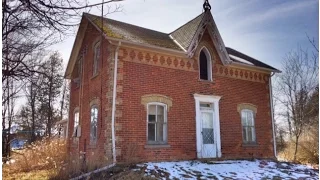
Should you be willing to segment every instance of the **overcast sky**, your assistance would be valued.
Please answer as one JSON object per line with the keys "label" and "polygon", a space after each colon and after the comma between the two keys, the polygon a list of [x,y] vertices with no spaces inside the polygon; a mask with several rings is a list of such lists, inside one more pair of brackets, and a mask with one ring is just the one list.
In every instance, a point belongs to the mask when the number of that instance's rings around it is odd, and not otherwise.
{"label": "overcast sky", "polygon": [[[319,24],[318,13],[319,9],[318,0],[222,0],[209,0],[212,7],[211,11],[220,33],[226,46],[237,50],[277,68],[281,70],[281,62],[284,56],[299,45],[304,48],[312,49],[306,35],[316,39],[318,45]],[[123,6],[123,12],[115,13],[108,16],[110,18],[132,24],[159,31],[169,33],[203,12],[202,8],[203,0],[127,0],[121,3]],[[75,36],[75,34],[61,43],[52,47],[52,49],[60,51],[64,59],[66,65],[70,56]],[[89,12],[100,16],[101,12],[97,9],[93,9]],[[94,4],[94,1],[89,2]],[[95,2],[101,2],[100,0]]]}

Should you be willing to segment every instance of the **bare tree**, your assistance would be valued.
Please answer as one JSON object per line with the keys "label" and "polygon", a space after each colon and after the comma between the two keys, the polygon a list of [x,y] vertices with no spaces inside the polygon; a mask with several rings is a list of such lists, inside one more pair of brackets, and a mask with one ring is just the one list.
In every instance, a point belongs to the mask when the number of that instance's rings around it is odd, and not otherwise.
{"label": "bare tree", "polygon": [[102,1],[101,3],[91,4],[86,0],[81,2],[77,0],[9,0],[2,0],[2,42],[3,46],[2,53],[3,54],[2,61],[2,83],[9,77],[17,79],[23,78],[34,72],[34,68],[30,68],[30,65],[25,63],[28,58],[33,52],[41,50],[63,39],[79,22],[82,12],[88,11],[92,8],[105,5],[108,6],[107,10],[105,14],[121,11],[122,6],[117,5],[113,8],[107,4],[114,2],[120,1],[122,0],[116,0]]}
{"label": "bare tree", "polygon": [[312,95],[318,86],[318,57],[314,55],[310,57],[308,52],[298,48],[297,50],[287,54],[286,58],[284,59],[283,66],[283,71],[277,78],[277,83],[276,87],[277,94],[276,98],[279,103],[287,109],[281,115],[288,121],[289,125],[289,131],[292,132],[295,144],[294,160],[295,162],[298,149],[299,139],[301,135],[305,129],[310,123],[312,119],[310,115],[314,112],[314,109],[319,107],[312,107],[308,106]]}

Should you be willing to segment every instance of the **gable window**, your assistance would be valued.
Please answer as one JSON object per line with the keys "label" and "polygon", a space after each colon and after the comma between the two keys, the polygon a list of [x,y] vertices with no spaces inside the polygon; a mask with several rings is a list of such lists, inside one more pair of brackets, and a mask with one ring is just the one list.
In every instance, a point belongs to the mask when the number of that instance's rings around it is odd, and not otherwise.
{"label": "gable window", "polygon": [[97,74],[98,72],[98,67],[100,59],[100,42],[99,42],[95,44],[94,49],[94,53],[93,68],[93,76]]}
{"label": "gable window", "polygon": [[161,103],[149,103],[148,106],[148,113],[147,120],[148,124],[147,129],[147,135],[148,143],[151,144],[165,144],[167,141],[167,114],[166,105]]}
{"label": "gable window", "polygon": [[74,130],[73,133],[75,137],[76,135],[77,131],[76,133],[79,123],[79,111],[75,111],[74,114]]}
{"label": "gable window", "polygon": [[91,108],[91,114],[90,129],[90,141],[91,143],[95,143],[97,139],[97,130],[98,114],[98,107],[95,105],[94,104]]}
{"label": "gable window", "polygon": [[211,81],[212,79],[212,71],[211,58],[208,50],[207,50],[204,46],[200,52],[199,61],[199,69],[200,79],[202,80],[206,80]]}
{"label": "gable window", "polygon": [[254,112],[251,110],[247,109],[243,109],[242,111],[241,109],[241,120],[242,126],[243,142],[246,143],[255,143],[256,141],[255,127],[254,120]]}

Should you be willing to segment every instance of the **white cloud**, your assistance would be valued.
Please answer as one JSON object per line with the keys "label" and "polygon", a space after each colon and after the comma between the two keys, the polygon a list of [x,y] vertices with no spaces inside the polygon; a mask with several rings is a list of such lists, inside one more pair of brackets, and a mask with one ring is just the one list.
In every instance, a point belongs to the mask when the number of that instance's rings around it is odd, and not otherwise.
{"label": "white cloud", "polygon": [[294,14],[299,11],[308,11],[307,7],[311,7],[312,6],[317,5],[318,1],[314,0],[305,0],[296,2],[291,1],[288,3],[279,4],[278,6],[271,6],[273,7],[264,11],[257,11],[247,16],[246,18],[242,19],[232,26],[235,28],[246,28],[253,25],[254,24],[272,20],[283,17],[286,17]]}

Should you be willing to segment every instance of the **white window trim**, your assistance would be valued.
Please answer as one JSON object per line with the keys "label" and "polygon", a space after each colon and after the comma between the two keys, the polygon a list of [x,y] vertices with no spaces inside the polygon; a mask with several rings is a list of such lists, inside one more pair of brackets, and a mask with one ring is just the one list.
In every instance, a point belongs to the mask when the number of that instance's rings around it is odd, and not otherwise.
{"label": "white window trim", "polygon": [[201,145],[201,134],[200,123],[201,119],[200,104],[202,102],[212,103],[213,105],[214,112],[213,115],[215,120],[214,123],[215,132],[214,136],[216,137],[216,147],[217,157],[221,158],[220,157],[222,156],[221,149],[220,127],[219,107],[219,101],[221,98],[221,96],[208,95],[194,94],[195,101],[196,119],[196,138],[197,156],[198,158],[202,158],[201,147],[202,143]]}
{"label": "white window trim", "polygon": [[[254,128],[254,132],[252,134],[253,138],[254,136],[254,141],[245,141],[244,138],[243,139],[242,137],[243,140],[244,145],[245,144],[253,144],[257,143],[256,132],[255,120],[255,116],[256,116],[254,111],[250,109],[242,109],[241,112],[240,116],[242,132],[242,136],[243,137],[244,137],[243,132],[243,127],[244,127],[242,123],[242,113],[245,112],[250,112],[252,115],[253,121],[252,123]],[[248,138],[248,133],[246,130],[246,134]]]}
{"label": "white window trim", "polygon": [[[202,47],[201,48],[199,52],[198,59],[199,64],[198,65],[199,69],[198,71],[199,75],[199,79],[203,81],[211,81],[213,80],[212,75],[213,74],[212,71],[213,67],[212,66],[212,59],[210,53],[210,51],[204,46]],[[207,80],[203,79],[201,79],[200,74],[200,55],[202,51],[205,53],[207,60],[207,64],[208,78]]]}
{"label": "white window trim", "polygon": [[[146,124],[146,140],[148,145],[158,145],[167,144],[168,142],[168,129],[167,112],[168,112],[167,109],[167,104],[162,103],[158,102],[149,102],[151,103],[147,103]],[[148,131],[149,115],[148,117],[149,113],[149,105],[159,105],[164,107],[164,122],[166,122],[166,128],[167,126],[166,134],[167,132],[166,137],[166,141],[161,142],[153,141],[149,141],[148,138]],[[156,129],[155,131],[155,139],[156,137]]]}

